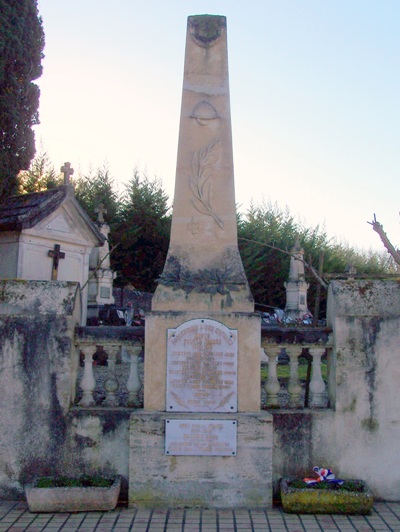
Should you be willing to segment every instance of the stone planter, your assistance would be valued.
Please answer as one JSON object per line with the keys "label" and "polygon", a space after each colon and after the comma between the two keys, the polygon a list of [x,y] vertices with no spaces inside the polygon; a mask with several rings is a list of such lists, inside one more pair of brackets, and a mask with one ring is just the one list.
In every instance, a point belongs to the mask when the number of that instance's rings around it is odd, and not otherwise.
{"label": "stone planter", "polygon": [[292,478],[281,478],[280,488],[283,510],[288,513],[313,514],[370,514],[373,504],[373,496],[366,483],[361,480],[350,480],[344,481],[355,483],[360,489],[360,491],[349,491],[342,489],[317,489],[310,487],[300,488],[296,488],[290,485],[296,479]]}
{"label": "stone planter", "polygon": [[54,512],[107,511],[115,508],[118,500],[121,484],[121,477],[117,476],[111,486],[107,487],[50,487],[42,488],[35,485],[26,487],[26,496],[30,512]]}

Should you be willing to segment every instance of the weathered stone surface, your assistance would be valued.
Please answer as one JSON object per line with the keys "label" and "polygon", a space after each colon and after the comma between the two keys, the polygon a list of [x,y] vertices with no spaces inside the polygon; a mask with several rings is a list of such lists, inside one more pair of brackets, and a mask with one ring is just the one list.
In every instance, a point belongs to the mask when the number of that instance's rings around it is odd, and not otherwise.
{"label": "weathered stone surface", "polygon": [[354,514],[361,515],[370,514],[373,506],[373,496],[367,484],[363,481],[350,479],[345,482],[351,483],[357,487],[357,490],[351,491],[336,489],[295,488],[291,484],[294,479],[284,478],[281,482],[281,495],[283,510],[288,513],[309,514]]}
{"label": "weathered stone surface", "polygon": [[96,343],[96,341],[117,341],[122,344],[129,344],[138,340],[144,341],[144,326],[94,326],[90,327],[76,327],[76,338],[83,343]]}
{"label": "weathered stone surface", "polygon": [[[272,415],[267,412],[252,414],[218,414],[216,419],[237,420],[237,456],[169,456],[165,454],[165,422],[167,418],[186,419],[188,415],[159,412],[143,412],[132,413],[130,429],[130,470],[129,505],[140,507],[177,507],[181,506],[198,507],[270,507],[272,502]],[[211,414],[191,414],[190,419],[213,419]]]}
{"label": "weathered stone surface", "polygon": [[58,281],[36,281],[14,280],[0,280],[0,315],[27,315],[31,316],[48,315],[59,315],[70,316],[75,319],[81,312],[81,303],[78,283],[74,282]]}
{"label": "weathered stone surface", "polygon": [[21,482],[32,474],[35,468],[39,470],[45,464],[55,460],[66,436],[66,425],[65,420],[74,392],[73,384],[77,373],[77,358],[74,348],[74,329],[80,318],[80,301],[77,283],[46,283],[30,281],[1,281],[0,286],[0,387],[2,391],[0,406],[1,446],[0,469],[0,493],[17,495],[22,489]]}
{"label": "weathered stone surface", "polygon": [[26,494],[29,510],[31,512],[76,512],[99,511],[108,511],[114,509],[117,504],[121,486],[121,479],[118,475],[110,487],[61,487],[39,488],[34,485],[26,488]]}
{"label": "weathered stone surface", "polygon": [[260,408],[260,359],[260,315],[247,313],[226,313],[222,316],[218,313],[178,312],[152,312],[146,316],[145,334],[146,336],[145,353],[144,409],[149,410],[166,410],[166,382],[167,360],[167,330],[175,328],[184,322],[199,318],[207,318],[221,321],[228,328],[237,330],[238,342],[238,412],[257,412]]}
{"label": "weathered stone surface", "polygon": [[328,326],[332,328],[333,345],[329,375],[332,409],[319,411],[274,413],[274,494],[278,494],[279,479],[283,476],[309,477],[313,466],[330,467],[338,478],[360,478],[367,482],[376,498],[387,500],[397,500],[400,492],[400,479],[396,468],[393,464],[397,465],[400,435],[400,405],[398,389],[400,377],[400,284],[395,281],[335,281],[331,283],[328,298]]}
{"label": "weathered stone surface", "polygon": [[344,280],[342,281],[332,281],[329,286],[329,291],[330,295],[329,299],[328,318],[332,323],[333,317],[349,316],[359,317],[368,316],[372,317],[378,315],[382,318],[398,317],[400,314],[400,282],[396,280]]}
{"label": "weathered stone surface", "polygon": [[2,396],[0,403],[0,498],[19,499],[24,496],[24,486],[39,476],[94,474],[122,475],[122,496],[127,498],[129,417],[131,410],[123,409],[112,410],[104,409],[87,411],[71,407],[74,401],[79,359],[75,346],[75,327],[79,323],[80,309],[79,289],[77,283],[28,281],[0,281],[0,384]]}
{"label": "weathered stone surface", "polygon": [[332,341],[332,330],[327,327],[294,327],[261,325],[261,336],[263,345],[274,344],[292,344],[306,347],[309,345],[313,345],[317,344],[322,347],[331,345]]}
{"label": "weathered stone surface", "polygon": [[234,182],[226,29],[226,20],[224,16],[199,15],[188,18],[179,140],[173,212],[170,245],[167,260],[152,303],[152,309],[156,311],[182,310],[215,311],[253,311],[254,305],[238,250]]}

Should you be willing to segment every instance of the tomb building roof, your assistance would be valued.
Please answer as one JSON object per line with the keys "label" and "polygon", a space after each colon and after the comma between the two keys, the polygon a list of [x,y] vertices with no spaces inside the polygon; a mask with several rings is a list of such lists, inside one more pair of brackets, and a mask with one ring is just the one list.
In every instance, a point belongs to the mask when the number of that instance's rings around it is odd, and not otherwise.
{"label": "tomb building roof", "polygon": [[60,207],[64,203],[71,202],[75,208],[78,214],[98,241],[98,245],[103,245],[105,238],[96,225],[88,216],[75,197],[73,187],[69,185],[64,185],[59,187],[45,191],[12,196],[8,198],[2,203],[0,203],[0,231],[20,231],[33,227]]}

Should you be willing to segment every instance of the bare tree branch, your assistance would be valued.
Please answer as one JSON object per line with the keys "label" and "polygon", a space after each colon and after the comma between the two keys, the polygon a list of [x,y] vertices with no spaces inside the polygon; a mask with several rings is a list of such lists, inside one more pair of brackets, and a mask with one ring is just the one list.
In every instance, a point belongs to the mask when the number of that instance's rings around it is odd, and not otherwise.
{"label": "bare tree branch", "polygon": [[87,281],[84,284],[80,290],[82,292],[91,279],[93,279],[98,271],[101,269],[101,266],[105,259],[119,246],[121,242],[119,242],[113,246],[111,250],[105,255],[98,265],[92,272],[88,277]]}
{"label": "bare tree branch", "polygon": [[308,268],[323,288],[327,289],[328,285],[319,275],[312,265],[308,263],[304,260],[299,259],[297,255],[294,254],[282,249],[268,244],[253,240],[241,237],[238,237],[238,239],[271,248],[287,255],[292,256],[297,260],[303,262],[304,266]]}
{"label": "bare tree branch", "polygon": [[376,218],[376,214],[374,212],[374,217],[372,222],[366,222],[372,225],[374,231],[377,232],[384,246],[393,258],[396,263],[400,265],[400,254],[399,250],[396,250],[387,236],[384,230],[382,225],[378,222]]}

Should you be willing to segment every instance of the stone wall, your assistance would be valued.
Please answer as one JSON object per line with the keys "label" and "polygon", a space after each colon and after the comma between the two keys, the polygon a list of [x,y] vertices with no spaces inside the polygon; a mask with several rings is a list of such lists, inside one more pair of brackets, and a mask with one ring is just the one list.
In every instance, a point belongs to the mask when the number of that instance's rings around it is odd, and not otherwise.
{"label": "stone wall", "polygon": [[74,347],[75,329],[80,317],[80,296],[78,283],[67,282],[14,281],[0,281],[0,498],[19,499],[24,497],[24,485],[40,475],[75,475],[98,472],[123,474],[123,494],[127,492],[129,435],[129,412],[92,411],[87,413],[71,406],[74,401],[75,386],[78,366],[78,355]]}
{"label": "stone wall", "polygon": [[314,465],[329,467],[341,478],[361,478],[369,484],[376,498],[387,500],[400,500],[400,475],[397,465],[400,437],[400,284],[396,281],[349,281],[333,281],[329,287],[328,310],[328,325],[332,326],[334,342],[333,355],[333,370],[330,377],[334,382],[334,393],[331,399],[332,409],[323,411],[274,413],[274,483],[276,492],[279,477],[287,475],[310,475]]}
{"label": "stone wall", "polygon": [[[129,432],[131,408],[98,408],[84,409],[73,406],[78,363],[74,340],[80,312],[79,285],[65,282],[0,281],[0,498],[13,499],[24,498],[24,485],[35,477],[46,474],[117,473],[123,476],[123,498],[127,496],[129,473]],[[331,355],[331,409],[273,411],[273,479],[276,495],[279,477],[290,475],[310,476],[314,465],[330,467],[339,477],[361,478],[368,482],[376,498],[387,500],[400,500],[400,476],[397,465],[400,436],[400,284],[395,281],[335,281],[330,284],[328,306],[328,321],[333,330],[333,347]]]}

